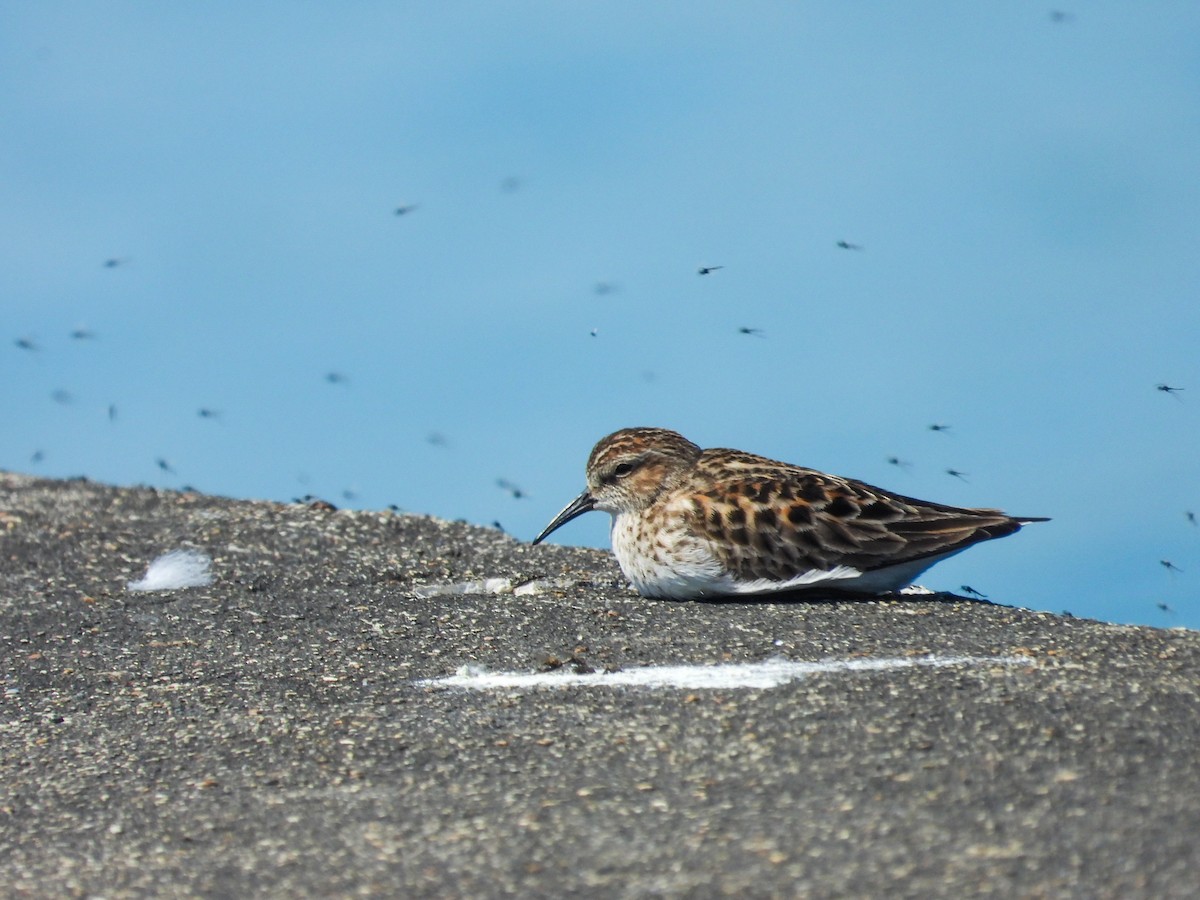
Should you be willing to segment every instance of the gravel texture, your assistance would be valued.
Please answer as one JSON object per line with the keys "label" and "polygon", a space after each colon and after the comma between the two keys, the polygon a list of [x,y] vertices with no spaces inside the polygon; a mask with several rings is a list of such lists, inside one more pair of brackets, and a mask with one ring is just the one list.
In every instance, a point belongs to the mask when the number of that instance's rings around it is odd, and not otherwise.
{"label": "gravel texture", "polygon": [[[644,600],[629,591],[608,552],[522,544],[502,532],[420,516],[269,503],[0,474],[0,641],[4,686],[0,743],[0,893],[30,897],[310,896],[1193,897],[1200,886],[1200,632],[1106,625],[948,596],[874,601],[687,603]],[[474,665],[490,671],[595,673],[664,664],[929,656],[1020,657],[1024,662],[816,674],[771,689],[575,688],[460,690],[419,684]],[[126,589],[155,557],[184,547],[211,555],[213,583],[177,591],[134,593]]]}

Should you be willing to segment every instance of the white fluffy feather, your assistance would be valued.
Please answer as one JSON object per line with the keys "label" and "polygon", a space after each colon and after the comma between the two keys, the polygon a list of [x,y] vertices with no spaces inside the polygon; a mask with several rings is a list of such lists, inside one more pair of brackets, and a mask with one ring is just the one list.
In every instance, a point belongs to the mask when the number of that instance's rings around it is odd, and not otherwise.
{"label": "white fluffy feather", "polygon": [[128,583],[127,588],[131,591],[163,591],[206,586],[212,582],[211,568],[211,559],[205,554],[195,550],[181,549],[169,552],[154,559],[149,565],[145,575],[142,579]]}

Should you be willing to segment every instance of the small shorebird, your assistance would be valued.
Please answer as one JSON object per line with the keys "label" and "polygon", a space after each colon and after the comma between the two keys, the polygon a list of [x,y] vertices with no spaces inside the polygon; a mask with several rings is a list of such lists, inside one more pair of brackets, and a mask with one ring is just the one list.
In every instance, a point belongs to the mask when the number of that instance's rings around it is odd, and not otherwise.
{"label": "small shorebird", "polygon": [[587,464],[587,488],[561,511],[533,541],[536,545],[568,521],[594,509],[612,514],[612,547],[623,572],[642,596],[680,599],[811,590],[833,593],[877,594],[899,590],[934,564],[981,541],[1006,536],[1041,517],[1011,517],[995,509],[960,508],[909,498],[857,481],[731,449],[703,449],[674,431],[656,428],[628,428],[605,437],[593,448]]}

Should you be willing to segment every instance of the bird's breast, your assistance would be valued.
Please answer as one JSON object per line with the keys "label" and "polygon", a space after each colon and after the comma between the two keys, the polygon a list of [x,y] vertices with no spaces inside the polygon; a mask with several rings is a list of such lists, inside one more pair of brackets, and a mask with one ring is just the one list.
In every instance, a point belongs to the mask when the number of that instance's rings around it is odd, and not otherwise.
{"label": "bird's breast", "polygon": [[641,514],[624,513],[613,516],[611,538],[613,551],[624,574],[642,596],[682,599],[694,598],[714,592],[724,581],[726,574],[724,568],[703,539],[682,527]]}

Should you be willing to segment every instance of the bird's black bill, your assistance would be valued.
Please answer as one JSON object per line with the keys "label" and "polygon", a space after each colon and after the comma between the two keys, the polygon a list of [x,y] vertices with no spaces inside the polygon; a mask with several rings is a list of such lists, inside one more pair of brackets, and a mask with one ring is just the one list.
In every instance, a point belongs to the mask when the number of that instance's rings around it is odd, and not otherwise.
{"label": "bird's black bill", "polygon": [[531,543],[538,544],[558,528],[575,518],[593,509],[596,501],[586,489],[565,507]]}

